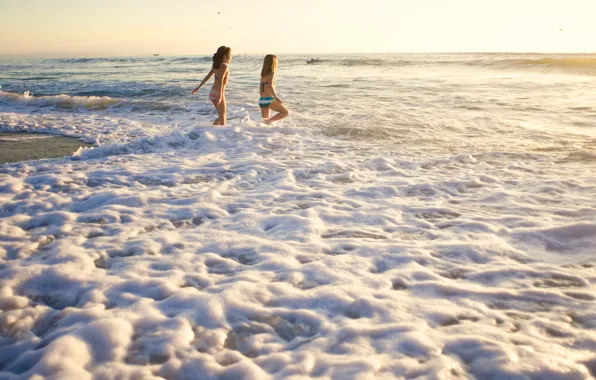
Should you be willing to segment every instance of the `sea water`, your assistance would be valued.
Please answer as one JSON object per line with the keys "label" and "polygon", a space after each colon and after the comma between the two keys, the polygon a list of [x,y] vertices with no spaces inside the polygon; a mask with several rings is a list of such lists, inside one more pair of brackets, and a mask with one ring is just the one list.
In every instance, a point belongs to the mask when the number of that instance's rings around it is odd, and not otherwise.
{"label": "sea water", "polygon": [[521,378],[584,379],[596,374],[596,55],[485,54],[322,55],[318,64],[306,64],[310,56],[280,56],[276,90],[292,114],[272,127],[261,123],[257,102],[262,56],[236,55],[230,65],[227,127],[210,126],[216,116],[207,96],[209,84],[194,97],[190,93],[210,69],[210,56],[0,61],[0,130],[74,135],[97,145],[65,158],[0,165],[0,379],[27,378],[35,375],[64,378],[172,378],[181,379],[317,377],[338,379],[389,378]]}

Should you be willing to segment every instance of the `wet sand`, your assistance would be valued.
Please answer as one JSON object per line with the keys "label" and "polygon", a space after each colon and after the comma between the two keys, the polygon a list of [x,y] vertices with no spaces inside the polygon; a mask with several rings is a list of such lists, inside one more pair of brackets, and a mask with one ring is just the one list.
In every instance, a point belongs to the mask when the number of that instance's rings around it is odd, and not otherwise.
{"label": "wet sand", "polygon": [[26,133],[0,132],[0,164],[29,160],[34,160],[48,158],[57,158],[72,155],[80,146],[87,147],[94,146],[91,144],[85,143],[76,138],[44,134]]}

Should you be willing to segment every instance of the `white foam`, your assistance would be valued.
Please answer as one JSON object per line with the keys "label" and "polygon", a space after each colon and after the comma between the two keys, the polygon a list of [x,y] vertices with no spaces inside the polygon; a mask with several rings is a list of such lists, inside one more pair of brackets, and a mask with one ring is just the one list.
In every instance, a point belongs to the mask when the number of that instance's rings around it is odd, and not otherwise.
{"label": "white foam", "polygon": [[165,126],[127,119],[111,115],[93,114],[59,114],[48,113],[40,115],[11,112],[2,112],[0,116],[0,131],[15,132],[47,133],[78,137],[87,142],[100,145],[130,141],[139,138],[159,135],[169,130],[176,130],[176,125]]}
{"label": "white foam", "polygon": [[0,91],[0,104],[19,106],[28,106],[43,107],[50,106],[65,109],[82,108],[90,110],[104,109],[110,106],[116,105],[121,102],[106,96],[101,97],[97,96],[72,96],[64,94],[54,95],[47,95],[37,96],[27,91],[22,94]]}
{"label": "white foam", "polygon": [[[374,154],[362,159],[352,143],[323,139],[294,128],[258,128],[250,120],[225,128],[203,126],[129,140],[123,130],[136,124],[122,120],[114,124],[112,142],[78,152],[75,160],[5,165],[0,176],[0,246],[2,293],[0,328],[3,343],[2,376],[92,378],[286,378],[293,376],[341,378],[364,377],[521,376],[559,378],[588,378],[589,351],[596,349],[594,275],[587,256],[576,253],[596,244],[593,223],[596,211],[581,201],[596,195],[595,179],[570,182],[563,178],[579,168],[565,163],[546,177],[539,163],[530,168],[527,156],[509,157],[506,171],[493,170],[493,156],[456,155],[410,161]],[[580,221],[558,213],[571,209],[540,201],[542,194],[564,188],[566,200],[575,200],[582,211]],[[7,115],[3,117],[32,125],[33,116]],[[97,117],[97,126],[105,125],[109,118]],[[571,243],[576,256],[568,257]]]}

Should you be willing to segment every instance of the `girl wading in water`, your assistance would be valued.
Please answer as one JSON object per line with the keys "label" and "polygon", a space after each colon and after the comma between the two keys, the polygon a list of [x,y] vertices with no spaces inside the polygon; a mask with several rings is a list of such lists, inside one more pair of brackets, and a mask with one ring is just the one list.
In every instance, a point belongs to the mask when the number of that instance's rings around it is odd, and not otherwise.
{"label": "girl wading in water", "polygon": [[[289,112],[280,98],[278,98],[275,92],[275,74],[278,64],[278,58],[274,55],[267,55],[264,60],[263,67],[261,72],[259,105],[264,123],[269,124],[282,119],[288,116]],[[279,113],[270,118],[270,111],[271,109]]]}
{"label": "girl wading in water", "polygon": [[213,124],[216,125],[226,125],[226,107],[225,88],[228,82],[228,77],[229,73],[228,66],[232,58],[231,47],[220,46],[213,57],[213,64],[212,68],[200,84],[200,85],[192,91],[193,96],[214,74],[215,78],[214,83],[209,95],[209,100],[211,100],[218,114],[218,117]]}

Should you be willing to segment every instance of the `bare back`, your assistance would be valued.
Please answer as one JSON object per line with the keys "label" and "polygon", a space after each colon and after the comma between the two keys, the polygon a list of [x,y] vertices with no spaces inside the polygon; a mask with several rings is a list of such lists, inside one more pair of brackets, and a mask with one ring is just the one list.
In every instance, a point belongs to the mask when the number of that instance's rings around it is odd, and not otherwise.
{"label": "bare back", "polygon": [[220,93],[224,91],[228,81],[228,77],[229,73],[227,64],[222,63],[218,69],[213,69],[214,77],[214,83],[212,89],[212,91]]}
{"label": "bare back", "polygon": [[260,83],[260,97],[273,97],[275,93],[274,94],[275,78],[275,73],[271,73],[265,77],[262,77]]}

